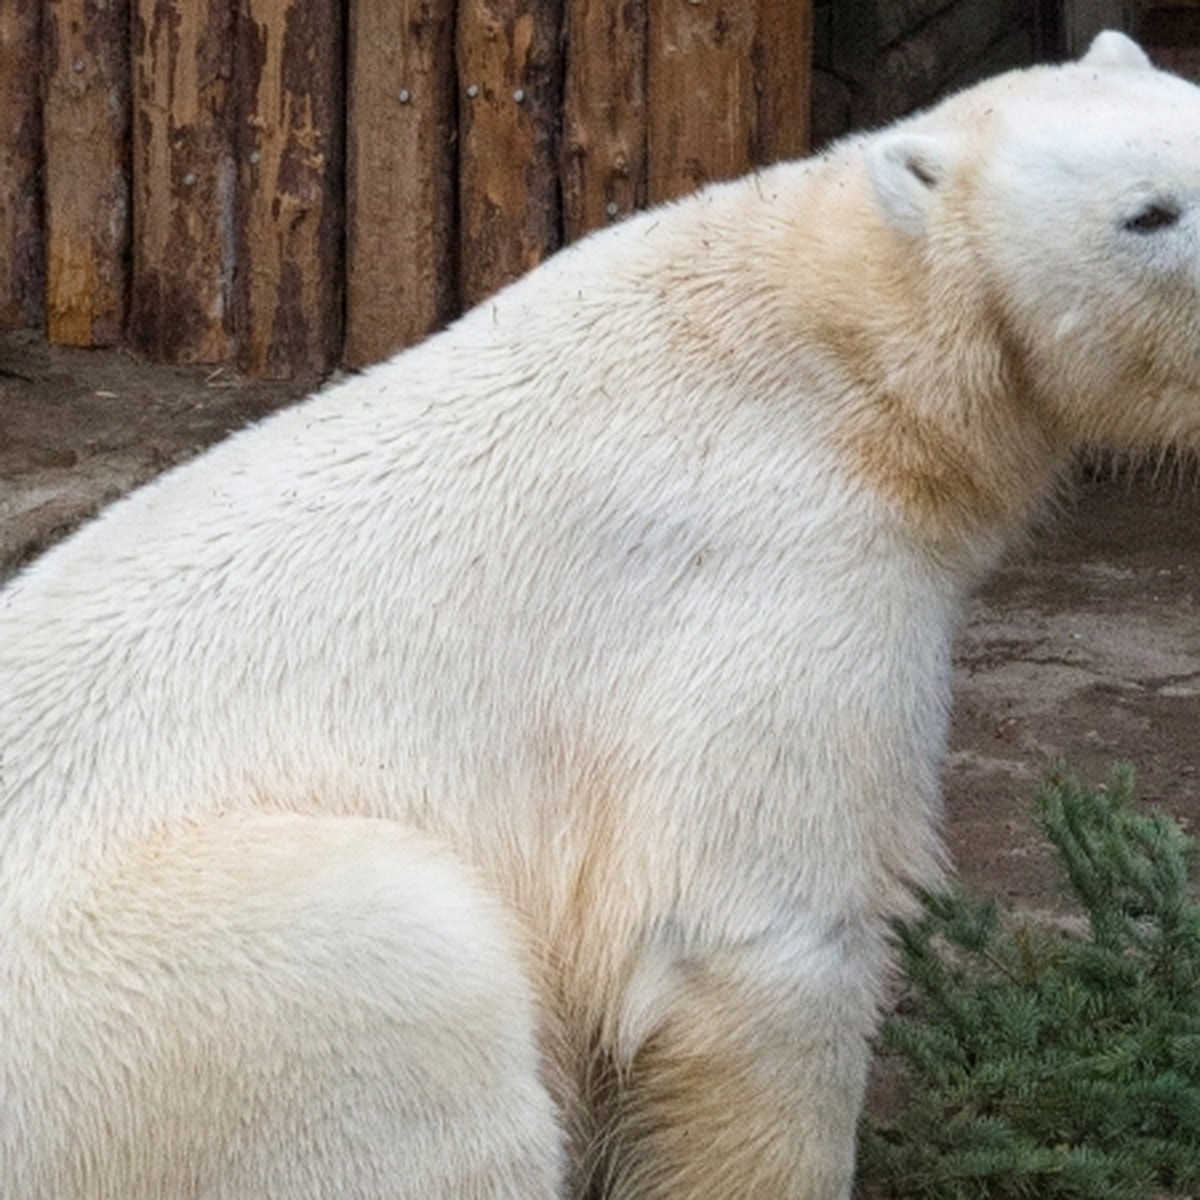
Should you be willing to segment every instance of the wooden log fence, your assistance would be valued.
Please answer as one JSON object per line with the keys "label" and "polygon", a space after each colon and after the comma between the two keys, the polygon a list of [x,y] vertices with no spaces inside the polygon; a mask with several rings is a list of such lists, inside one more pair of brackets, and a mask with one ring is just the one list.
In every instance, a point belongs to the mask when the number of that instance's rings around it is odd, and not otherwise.
{"label": "wooden log fence", "polygon": [[545,258],[565,241],[706,182],[805,151],[807,140],[812,0],[349,0],[4,0],[0,28],[0,327],[43,325],[51,341],[87,347],[122,343],[155,360],[231,364],[252,375],[279,376],[366,365],[414,341]]}

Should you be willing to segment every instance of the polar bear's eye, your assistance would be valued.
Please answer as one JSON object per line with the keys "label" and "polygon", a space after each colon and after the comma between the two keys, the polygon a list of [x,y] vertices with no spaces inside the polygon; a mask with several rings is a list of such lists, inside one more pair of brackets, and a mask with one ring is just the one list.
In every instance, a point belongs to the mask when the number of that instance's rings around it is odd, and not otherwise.
{"label": "polar bear's eye", "polygon": [[1164,202],[1154,202],[1147,205],[1132,216],[1125,220],[1124,227],[1127,231],[1138,233],[1149,233],[1173,226],[1178,222],[1180,215],[1178,208]]}

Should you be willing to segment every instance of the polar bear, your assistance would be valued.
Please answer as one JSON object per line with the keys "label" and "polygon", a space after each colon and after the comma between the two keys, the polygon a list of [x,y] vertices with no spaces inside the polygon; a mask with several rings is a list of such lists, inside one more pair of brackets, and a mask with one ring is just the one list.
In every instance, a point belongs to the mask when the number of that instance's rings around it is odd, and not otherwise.
{"label": "polar bear", "polygon": [[426,343],[267,420],[123,499],[3,590],[0,633],[0,1195],[27,1200],[303,1197],[526,1200],[573,1196],[838,1200],[851,1193],[854,1133],[887,958],[886,922],[940,876],[937,775],[946,732],[951,645],[968,592],[1046,498],[1080,447],[1200,446],[1200,90],[1153,69],[1135,43],[1109,32],[1078,63],[1002,75],[900,124],[636,218],[575,245]]}

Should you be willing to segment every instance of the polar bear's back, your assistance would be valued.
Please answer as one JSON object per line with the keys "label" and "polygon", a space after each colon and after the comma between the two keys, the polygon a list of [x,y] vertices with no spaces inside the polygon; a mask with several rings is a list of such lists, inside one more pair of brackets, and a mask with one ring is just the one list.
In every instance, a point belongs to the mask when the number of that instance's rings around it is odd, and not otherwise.
{"label": "polar bear's back", "polygon": [[[804,469],[804,417],[785,446],[771,431],[771,410],[728,400],[746,383],[733,344],[771,333],[771,313],[754,312],[754,276],[732,270],[743,254],[745,196],[770,206],[807,187],[807,167],[789,167],[630,222],[575,247],[427,343],[247,430],[126,498],[27,570],[4,593],[0,616],[0,723],[6,731],[5,802],[0,812],[10,866],[22,853],[48,855],[49,811],[90,829],[61,861],[157,824],[242,805],[395,815],[435,796],[436,817],[468,842],[487,843],[548,768],[512,748],[544,740],[547,726],[621,744],[640,721],[644,738],[661,740],[683,695],[704,672],[693,647],[702,630],[751,631],[760,613],[800,590],[842,592],[845,581],[758,556],[777,527],[824,529],[830,555],[852,538],[864,500],[851,498],[814,445],[812,470]],[[742,652],[743,688],[774,669],[771,652]],[[762,355],[763,388],[787,368]],[[503,761],[503,777],[490,799],[478,794]],[[732,670],[727,654],[711,670]]]}

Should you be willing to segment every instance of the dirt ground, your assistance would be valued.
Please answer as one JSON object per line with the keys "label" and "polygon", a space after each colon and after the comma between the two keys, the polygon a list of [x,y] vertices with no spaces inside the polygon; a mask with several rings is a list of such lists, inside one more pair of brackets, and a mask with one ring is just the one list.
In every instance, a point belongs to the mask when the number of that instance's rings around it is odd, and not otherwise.
{"label": "dirt ground", "polygon": [[[1033,790],[1048,763],[1064,758],[1085,773],[1101,779],[1115,760],[1132,760],[1139,770],[1141,796],[1200,826],[1200,482],[1156,482],[1146,475],[1084,482],[1054,521],[1017,554],[976,600],[958,652],[953,740],[946,768],[947,839],[962,878],[1020,908],[1038,911],[1056,908],[1056,889],[1047,852],[1027,821]],[[0,334],[0,578],[100,505],[228,432],[307,391],[314,381],[268,384],[242,381],[228,372],[145,365],[122,353],[51,348],[34,333]]]}

